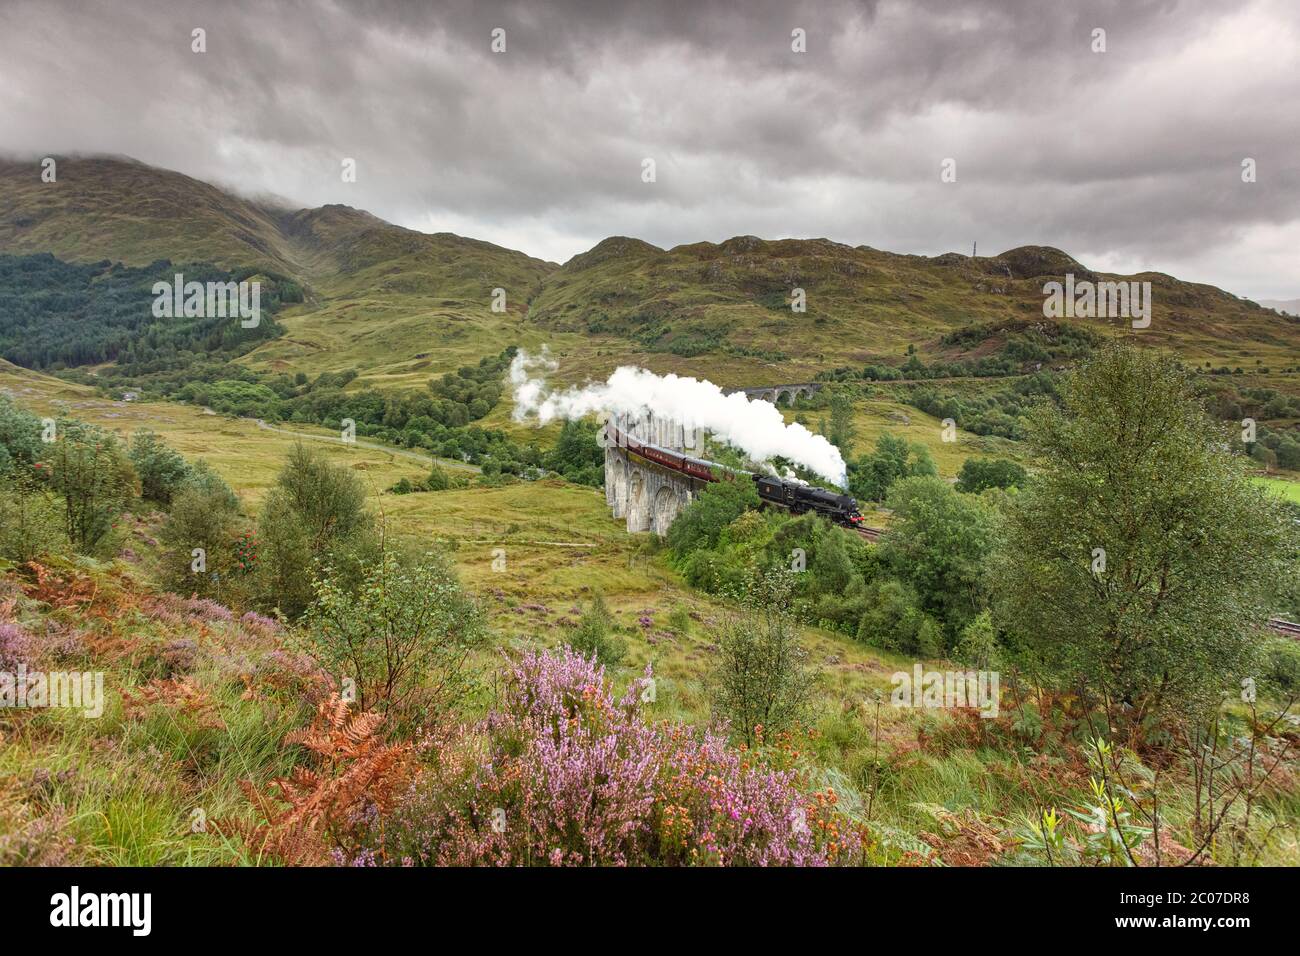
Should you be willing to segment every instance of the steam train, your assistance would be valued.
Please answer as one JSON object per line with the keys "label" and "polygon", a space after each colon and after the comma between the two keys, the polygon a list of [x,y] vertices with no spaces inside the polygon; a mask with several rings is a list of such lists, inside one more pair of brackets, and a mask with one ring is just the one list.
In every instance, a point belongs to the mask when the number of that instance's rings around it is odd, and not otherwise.
{"label": "steam train", "polygon": [[760,499],[769,504],[785,508],[794,514],[814,512],[835,523],[854,528],[859,527],[864,520],[853,497],[796,482],[734,469],[702,459],[694,458],[643,441],[607,423],[606,434],[609,443],[641,458],[701,482],[730,481],[742,477],[752,478]]}

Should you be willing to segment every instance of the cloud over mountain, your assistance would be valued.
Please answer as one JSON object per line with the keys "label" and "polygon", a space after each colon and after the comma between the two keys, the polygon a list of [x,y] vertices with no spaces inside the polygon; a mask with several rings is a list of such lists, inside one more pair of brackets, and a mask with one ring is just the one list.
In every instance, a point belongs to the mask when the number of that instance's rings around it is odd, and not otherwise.
{"label": "cloud over mountain", "polygon": [[[82,151],[126,154],[253,194],[275,193],[307,207],[340,201],[418,230],[459,232],[560,262],[616,232],[665,246],[742,234],[812,237],[928,254],[1039,244],[1068,249],[1091,267],[1124,272],[1157,269],[1256,296],[1293,297],[1300,282],[1293,252],[1300,239],[1300,133],[1278,115],[1300,98],[1300,11],[1291,2],[1090,2],[1048,7],[1023,0],[947,3],[778,2],[621,4],[562,2],[473,3],[142,2],[111,5],[13,0],[0,8],[0,115],[5,116],[4,148],[30,154]],[[791,30],[806,30],[807,53],[791,52]],[[1257,161],[1257,183],[1241,182],[1241,161]],[[356,183],[340,180],[344,157],[357,160]],[[940,164],[955,158],[957,182],[941,183]],[[193,29],[205,29],[207,53],[191,52]],[[505,30],[505,53],[490,50],[495,28]],[[641,181],[646,158],[655,160],[656,182]],[[1106,53],[1092,51],[1097,28],[1106,30]]]}

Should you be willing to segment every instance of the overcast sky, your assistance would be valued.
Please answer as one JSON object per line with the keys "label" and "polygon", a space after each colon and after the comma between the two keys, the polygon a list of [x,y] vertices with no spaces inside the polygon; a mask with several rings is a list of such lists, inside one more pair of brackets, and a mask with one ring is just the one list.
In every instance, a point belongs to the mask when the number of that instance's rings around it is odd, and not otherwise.
{"label": "overcast sky", "polygon": [[[610,235],[632,235],[662,246],[748,234],[769,238],[822,237],[899,252],[992,254],[1023,243],[1058,246],[1093,268],[1123,272],[1155,269],[1260,299],[1300,297],[1300,2],[1023,0],[800,3],[796,0],[644,3],[462,0],[376,3],[0,0],[0,148],[13,152],[116,152],[253,194],[273,193],[301,205],[344,202],[408,227],[472,236],[561,262]],[[356,159],[357,182],[340,180],[344,157]],[[194,28],[205,28],[207,53],[191,52]],[[505,53],[491,52],[493,28],[505,30]],[[1241,181],[1245,158],[1256,161],[1257,182]],[[940,182],[945,159],[955,160],[956,182]],[[806,32],[806,53],[792,51],[794,29]],[[656,182],[641,181],[646,158],[655,160]],[[1104,29],[1105,52],[1094,52],[1094,29]]]}

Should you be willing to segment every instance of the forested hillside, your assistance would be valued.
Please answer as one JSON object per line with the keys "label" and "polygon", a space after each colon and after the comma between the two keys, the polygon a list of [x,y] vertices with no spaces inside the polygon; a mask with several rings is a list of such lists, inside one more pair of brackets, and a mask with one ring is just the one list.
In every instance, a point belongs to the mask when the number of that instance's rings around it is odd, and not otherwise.
{"label": "forested hillside", "polygon": [[[243,270],[233,274],[209,265],[175,265],[165,259],[140,268],[104,261],[87,264],[67,263],[46,253],[28,256],[0,256],[0,355],[16,364],[35,369],[59,369],[112,362],[121,367],[106,376],[142,385],[150,374],[187,367],[194,361],[234,358],[280,332],[272,317],[284,302],[302,301],[302,289],[288,279]],[[172,284],[178,271],[191,283],[258,281],[260,288],[260,305],[266,312],[252,328],[225,315],[207,317],[178,315],[159,318],[154,315],[154,283]]]}

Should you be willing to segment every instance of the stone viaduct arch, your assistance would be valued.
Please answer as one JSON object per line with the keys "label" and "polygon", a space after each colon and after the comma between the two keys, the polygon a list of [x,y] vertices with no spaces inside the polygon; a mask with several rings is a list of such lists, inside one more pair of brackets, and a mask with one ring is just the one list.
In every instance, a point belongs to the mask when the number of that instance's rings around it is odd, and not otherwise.
{"label": "stone viaduct arch", "polygon": [[727,389],[726,393],[742,392],[749,398],[767,401],[777,405],[791,403],[799,397],[814,395],[824,387],[824,383],[818,382],[806,382],[767,386],[756,386],[743,388]]}
{"label": "stone viaduct arch", "polygon": [[[628,532],[650,531],[663,536],[703,482],[630,453],[624,448],[609,446],[605,450],[605,492],[607,504],[615,518],[624,518]],[[656,435],[668,448],[678,443],[672,440],[673,431],[669,429],[666,438]]]}
{"label": "stone viaduct arch", "polygon": [[[655,494],[652,528],[662,536],[667,533],[668,529],[676,518],[683,505],[682,498],[674,489],[667,485],[662,485]],[[685,499],[689,500],[689,492]]]}

